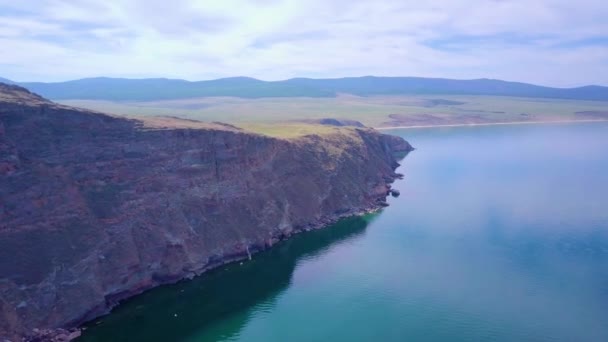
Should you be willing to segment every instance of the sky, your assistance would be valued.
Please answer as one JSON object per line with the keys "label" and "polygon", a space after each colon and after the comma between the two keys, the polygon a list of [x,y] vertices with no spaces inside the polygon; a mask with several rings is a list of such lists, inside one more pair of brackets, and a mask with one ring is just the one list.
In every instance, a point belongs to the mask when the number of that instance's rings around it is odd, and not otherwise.
{"label": "sky", "polygon": [[0,76],[17,81],[59,81],[98,76],[139,78],[160,77],[201,80],[235,76],[248,76],[266,80],[277,80],[295,77],[329,78],[366,75],[439,77],[460,79],[491,78],[563,87],[593,84],[608,85],[608,0],[311,0],[121,0],[103,1],[81,0],[0,0]]}

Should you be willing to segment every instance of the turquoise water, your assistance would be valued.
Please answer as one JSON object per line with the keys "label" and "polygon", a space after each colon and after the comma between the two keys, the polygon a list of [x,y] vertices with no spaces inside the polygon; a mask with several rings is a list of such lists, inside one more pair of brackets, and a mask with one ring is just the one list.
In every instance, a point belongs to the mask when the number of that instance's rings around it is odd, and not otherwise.
{"label": "turquoise water", "polygon": [[402,196],[390,199],[391,206],[375,215],[345,220],[327,229],[300,235],[242,264],[233,264],[190,281],[153,290],[126,302],[109,315],[91,323],[80,341],[482,341],[608,341],[608,124],[594,124],[426,129],[394,131],[418,148],[401,163],[405,179],[394,184]]}

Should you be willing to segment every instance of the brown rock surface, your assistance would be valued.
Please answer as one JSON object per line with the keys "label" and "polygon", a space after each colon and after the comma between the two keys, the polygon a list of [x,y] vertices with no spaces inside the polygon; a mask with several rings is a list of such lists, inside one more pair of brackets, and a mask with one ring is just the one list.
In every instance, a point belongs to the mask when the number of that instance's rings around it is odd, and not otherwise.
{"label": "brown rock surface", "polygon": [[40,336],[36,332],[72,327],[107,312],[119,301],[157,285],[194,276],[223,263],[243,258],[299,231],[321,227],[341,217],[376,209],[385,203],[389,183],[396,179],[393,153],[412,149],[404,140],[363,128],[350,128],[338,134],[285,140],[254,134],[224,124],[185,123],[177,119],[158,119],[146,122],[115,117],[54,104],[19,87],[0,84],[0,340],[17,341],[25,336]]}

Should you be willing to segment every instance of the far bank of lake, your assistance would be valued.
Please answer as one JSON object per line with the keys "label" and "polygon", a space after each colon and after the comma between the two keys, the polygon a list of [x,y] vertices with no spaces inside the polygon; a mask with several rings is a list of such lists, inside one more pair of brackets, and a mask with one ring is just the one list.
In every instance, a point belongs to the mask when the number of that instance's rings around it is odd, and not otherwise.
{"label": "far bank of lake", "polygon": [[599,123],[608,122],[608,119],[583,119],[579,120],[565,120],[531,121],[520,121],[498,122],[476,123],[467,123],[445,124],[421,125],[393,126],[387,126],[375,127],[376,130],[385,131],[389,130],[406,129],[429,128],[456,127],[466,127],[508,125],[539,125],[562,124],[589,123]]}

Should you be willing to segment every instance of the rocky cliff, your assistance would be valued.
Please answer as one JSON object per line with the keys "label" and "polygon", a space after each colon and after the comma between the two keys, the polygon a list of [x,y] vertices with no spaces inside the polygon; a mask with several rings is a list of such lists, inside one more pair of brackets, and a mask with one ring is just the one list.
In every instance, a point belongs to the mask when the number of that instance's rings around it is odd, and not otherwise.
{"label": "rocky cliff", "polygon": [[396,178],[394,152],[407,152],[412,148],[404,140],[364,128],[342,128],[334,134],[304,136],[296,139],[279,139],[246,132],[230,125],[201,123],[175,119],[133,120],[57,105],[19,87],[0,84],[0,338],[15,341],[27,336],[42,335],[45,329],[70,328],[107,312],[119,301],[155,286],[194,276],[224,263],[247,257],[297,232],[321,227],[341,217],[369,211],[384,205],[389,185]]}

